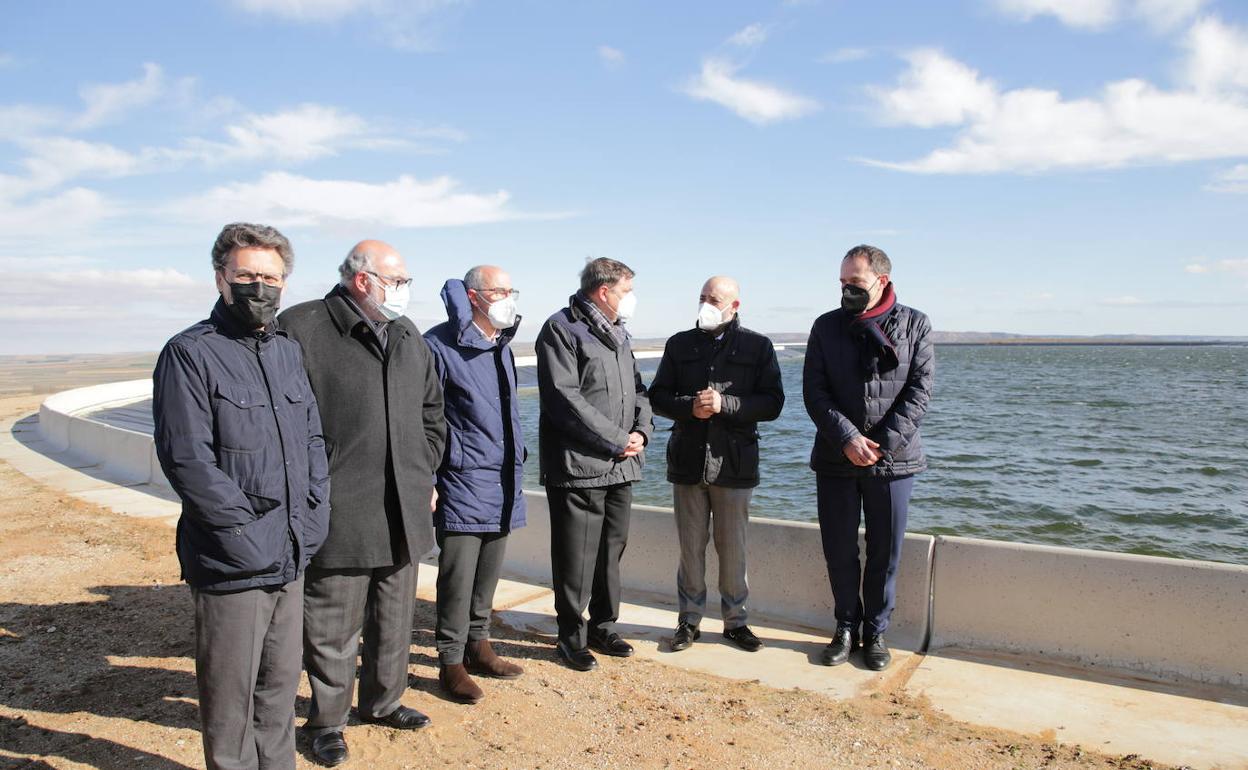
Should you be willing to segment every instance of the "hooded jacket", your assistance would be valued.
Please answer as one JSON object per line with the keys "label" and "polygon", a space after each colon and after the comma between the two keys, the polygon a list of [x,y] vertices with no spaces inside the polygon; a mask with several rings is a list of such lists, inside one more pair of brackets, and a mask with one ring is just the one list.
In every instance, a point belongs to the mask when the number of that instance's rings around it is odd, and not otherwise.
{"label": "hooded jacket", "polygon": [[175,336],[163,347],[153,375],[154,442],[161,468],[182,501],[176,544],[183,579],[198,590],[229,591],[280,585],[296,580],[322,545],[328,528],[330,484],[317,402],[305,373],[299,346],[282,333],[259,333],[243,328],[220,299],[209,317]]}
{"label": "hooded jacket", "polygon": [[462,532],[505,532],[525,526],[525,501],[521,489],[526,452],[521,428],[514,354],[509,345],[518,328],[519,320],[511,328],[501,330],[491,342],[473,322],[472,307],[462,280],[447,280],[441,292],[449,320],[431,328],[424,335],[431,351],[443,391],[448,440],[437,475],[438,504],[433,519],[439,531]]}

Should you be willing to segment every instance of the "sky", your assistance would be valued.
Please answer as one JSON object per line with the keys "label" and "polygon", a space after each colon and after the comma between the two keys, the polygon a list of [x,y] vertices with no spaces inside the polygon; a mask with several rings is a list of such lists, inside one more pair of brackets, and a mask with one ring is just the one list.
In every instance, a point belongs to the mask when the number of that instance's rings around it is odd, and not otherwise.
{"label": "sky", "polygon": [[863,3],[835,0],[681,3],[529,0],[143,0],[107,3],[8,3],[0,30],[0,354],[154,351],[177,331],[206,316],[215,298],[209,249],[224,223],[243,220],[275,225],[291,239],[297,257],[283,305],[322,297],[337,279],[336,267],[356,240],[379,237],[400,249],[415,280],[410,314],[423,329],[445,317],[438,294],[443,282],[482,262],[504,266],[520,293],[522,341],[568,300],[587,257],[608,256],[632,266],[639,303],[629,329],[638,337],[661,337],[694,324],[701,282],[712,274],[731,274],[742,283],[742,323],[766,333],[806,332],[817,315],[839,304],[839,258],[853,245],[869,242],[890,254],[898,300],[929,313],[937,330],[1059,334],[1248,335],[1248,5],[1240,0],[970,0]]}

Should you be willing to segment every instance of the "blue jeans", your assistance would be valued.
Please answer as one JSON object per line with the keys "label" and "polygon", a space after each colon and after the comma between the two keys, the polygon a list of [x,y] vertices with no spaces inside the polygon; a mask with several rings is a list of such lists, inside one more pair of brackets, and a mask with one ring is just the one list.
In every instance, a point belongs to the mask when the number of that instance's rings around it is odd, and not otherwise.
{"label": "blue jeans", "polygon": [[[864,636],[885,633],[895,604],[896,575],[907,519],[908,505],[914,483],[914,476],[886,478],[864,476],[844,477],[817,474],[818,515],[825,558],[834,599],[834,613],[838,624],[861,625]],[[866,569],[859,561],[858,529],[861,518],[865,518]]]}

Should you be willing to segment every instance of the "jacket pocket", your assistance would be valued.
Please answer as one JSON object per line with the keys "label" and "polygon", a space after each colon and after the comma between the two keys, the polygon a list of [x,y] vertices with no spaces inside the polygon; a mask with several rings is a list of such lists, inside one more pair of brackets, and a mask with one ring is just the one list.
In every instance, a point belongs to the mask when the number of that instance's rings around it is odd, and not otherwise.
{"label": "jacket pocket", "polygon": [[[239,526],[209,529],[202,532],[202,541],[197,551],[197,559],[201,567],[225,580],[240,579],[274,573],[282,568],[289,542],[285,515],[263,515],[249,523]],[[267,506],[258,499],[253,505]],[[267,508],[271,511],[278,503],[273,500],[273,505]],[[249,500],[261,497],[247,494]]]}
{"label": "jacket pocket", "polygon": [[728,435],[727,468],[723,469],[728,473],[721,473],[721,477],[727,477],[740,481],[747,481],[757,479],[759,462],[759,439],[756,433],[733,432]]}
{"label": "jacket pocket", "polygon": [[269,436],[267,426],[262,424],[266,417],[266,408],[269,403],[267,394],[261,389],[239,384],[227,383],[217,383],[214,394],[217,433],[216,438],[219,446],[237,452],[256,452],[263,448],[256,441],[261,437]]}

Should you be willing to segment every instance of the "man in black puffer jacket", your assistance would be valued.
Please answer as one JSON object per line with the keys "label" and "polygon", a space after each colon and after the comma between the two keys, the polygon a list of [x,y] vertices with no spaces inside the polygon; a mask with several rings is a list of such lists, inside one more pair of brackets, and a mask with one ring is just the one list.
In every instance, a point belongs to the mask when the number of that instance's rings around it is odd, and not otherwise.
{"label": "man in black puffer jacket", "polygon": [[670,649],[685,650],[700,636],[699,626],[706,605],[705,554],[712,530],[719,564],[719,592],[725,637],[747,651],[757,651],[763,645],[747,626],[746,538],[749,501],[759,481],[759,441],[757,422],[777,419],[785,401],[774,345],[767,337],[739,325],[739,286],[734,279],[717,275],[707,280],[701,289],[697,328],[676,333],[668,340],[649,393],[654,411],[675,421],[667,448],[667,480],[673,483],[674,506],[680,552],[677,586],[680,613]]}
{"label": "man in black puffer jacket", "polygon": [[[840,279],[842,287],[841,308],[821,315],[812,326],[803,373],[803,399],[817,432],[810,465],[817,475],[818,515],[835,606],[836,631],[822,658],[826,666],[844,663],[858,642],[861,623],[864,662],[873,670],[883,670],[891,660],[883,639],[895,602],[895,581],[915,474],[927,469],[918,429],[929,404],[934,378],[934,356],[929,319],[922,313],[896,302],[889,257],[877,248],[863,245],[852,248],[842,260]],[[859,565],[857,532],[861,514],[865,514],[867,556],[864,570]]]}

